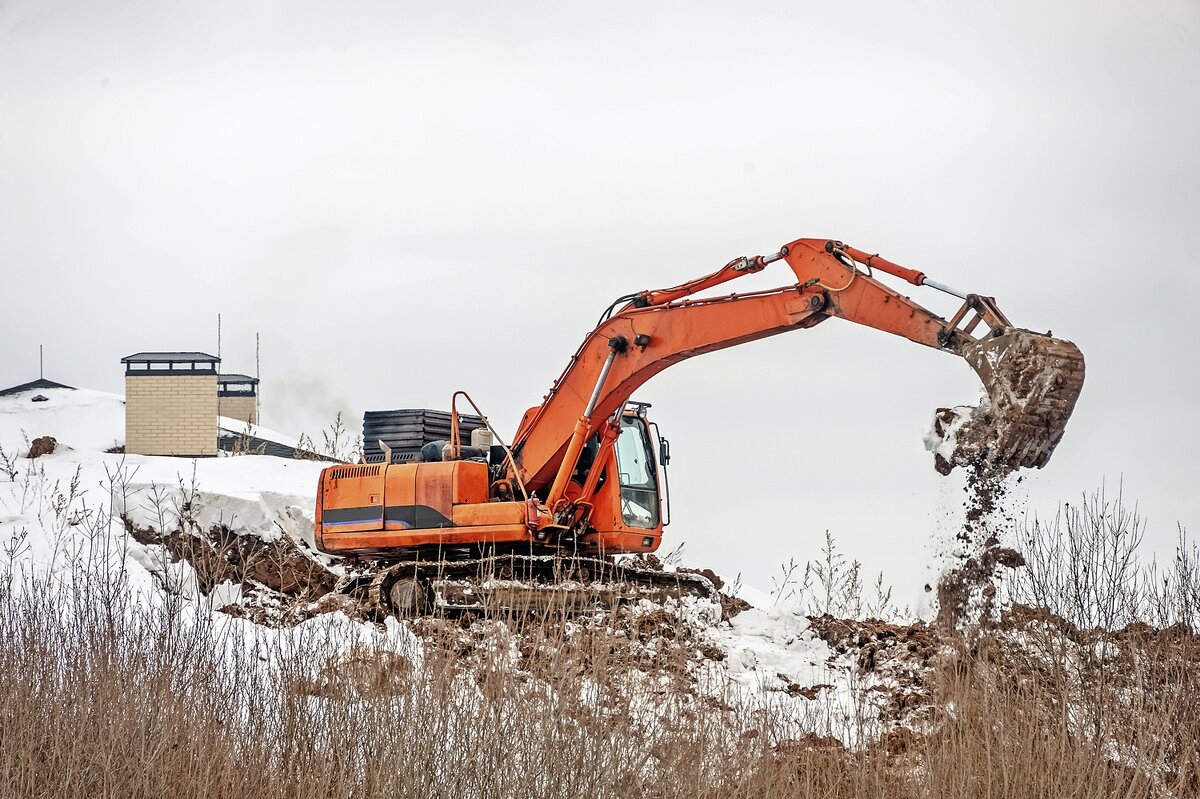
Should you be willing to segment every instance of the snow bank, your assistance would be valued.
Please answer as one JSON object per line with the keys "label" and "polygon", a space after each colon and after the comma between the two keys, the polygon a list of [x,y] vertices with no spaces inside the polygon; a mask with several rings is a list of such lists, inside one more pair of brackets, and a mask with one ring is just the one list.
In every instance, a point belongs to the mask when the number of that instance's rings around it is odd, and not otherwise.
{"label": "snow bank", "polygon": [[[6,452],[24,455],[28,449],[27,441],[47,435],[55,437],[59,444],[76,449],[102,452],[124,443],[124,399],[117,395],[86,389],[37,389],[0,398],[0,445]],[[48,399],[43,402],[32,402],[33,398],[40,395]]]}

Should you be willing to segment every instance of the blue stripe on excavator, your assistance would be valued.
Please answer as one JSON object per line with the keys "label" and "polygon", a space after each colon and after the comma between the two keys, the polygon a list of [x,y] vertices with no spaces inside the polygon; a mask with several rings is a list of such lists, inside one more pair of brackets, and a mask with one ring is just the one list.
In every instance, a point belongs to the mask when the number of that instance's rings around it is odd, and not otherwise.
{"label": "blue stripe on excavator", "polygon": [[383,507],[379,506],[367,506],[351,508],[322,509],[322,524],[327,527],[376,522],[384,522],[400,524],[406,528],[424,529],[456,526],[451,520],[435,509],[425,505],[399,505]]}

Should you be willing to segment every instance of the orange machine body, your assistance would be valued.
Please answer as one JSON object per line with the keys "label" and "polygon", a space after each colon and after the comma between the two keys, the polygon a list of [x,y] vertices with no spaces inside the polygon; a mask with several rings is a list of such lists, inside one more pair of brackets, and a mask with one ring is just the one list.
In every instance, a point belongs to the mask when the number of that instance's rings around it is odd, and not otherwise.
{"label": "orange machine body", "polygon": [[[556,546],[543,531],[554,521],[545,506],[536,500],[501,500],[489,484],[489,465],[481,461],[454,461],[333,466],[323,470],[319,481],[315,531],[318,548],[328,553],[386,556],[415,551],[466,547],[507,551],[535,551]],[[593,529],[576,543],[578,551],[593,554],[656,551],[662,538],[664,499],[660,492],[659,468],[644,413],[629,413],[624,420],[623,472],[618,469],[618,448],[609,449],[587,468],[579,469],[568,485],[567,498],[579,499],[592,469],[600,469],[599,485],[591,495],[589,519]]]}

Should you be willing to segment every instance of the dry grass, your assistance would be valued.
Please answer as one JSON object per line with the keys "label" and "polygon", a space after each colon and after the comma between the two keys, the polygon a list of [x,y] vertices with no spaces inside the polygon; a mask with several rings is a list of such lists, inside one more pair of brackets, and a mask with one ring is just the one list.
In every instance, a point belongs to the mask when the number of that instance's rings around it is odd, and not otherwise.
{"label": "dry grass", "polygon": [[852,752],[821,732],[781,740],[785,722],[773,710],[700,699],[682,680],[643,679],[648,667],[602,631],[570,635],[572,620],[560,618],[435,619],[415,626],[423,645],[412,652],[363,644],[346,647],[308,626],[283,634],[200,612],[193,603],[148,584],[139,598],[122,567],[125,553],[96,548],[112,518],[95,511],[64,531],[64,539],[84,539],[66,579],[51,582],[0,568],[0,797],[413,797],[874,797],[1199,796],[1197,743],[1200,727],[1197,637],[1184,626],[1162,631],[1135,625],[1116,632],[1082,629],[1043,610],[1021,609],[967,647],[961,644],[936,668],[933,721],[922,731],[897,730]]}
{"label": "dry grass", "polygon": [[125,593],[27,583],[0,598],[0,796],[347,797],[388,795],[446,797],[690,796],[973,797],[1197,795],[1195,672],[1161,656],[1169,642],[1150,637],[1131,655],[1151,664],[1113,693],[1128,700],[1109,707],[1099,738],[1088,725],[1096,703],[1055,682],[1055,663],[1030,664],[989,649],[961,653],[940,669],[935,699],[943,711],[926,736],[897,732],[854,753],[818,734],[782,743],[772,738],[768,713],[744,714],[675,693],[602,687],[608,674],[624,666],[608,644],[581,654],[578,644],[540,649],[518,667],[503,646],[463,645],[461,626],[447,622],[443,641],[427,637],[420,665],[401,654],[360,645],[343,652],[315,634],[288,649],[267,635],[257,640],[237,636],[169,601],[154,607],[124,601]]}

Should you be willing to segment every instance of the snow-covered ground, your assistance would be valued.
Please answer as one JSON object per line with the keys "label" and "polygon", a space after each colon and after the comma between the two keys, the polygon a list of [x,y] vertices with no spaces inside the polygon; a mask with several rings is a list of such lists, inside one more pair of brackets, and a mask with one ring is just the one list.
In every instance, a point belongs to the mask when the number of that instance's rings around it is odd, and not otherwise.
{"label": "snow-covered ground", "polygon": [[[38,389],[0,398],[0,447],[9,452],[27,451],[30,440],[46,435],[52,435],[62,443],[77,449],[99,453],[124,443],[124,399],[117,395],[86,389]],[[31,401],[39,395],[48,399],[43,402]]]}
{"label": "snow-covered ground", "polygon": [[274,430],[228,417],[218,416],[218,432],[264,439],[272,441],[292,447],[298,447],[300,442],[296,439]]}
{"label": "snow-covered ground", "polygon": [[[189,600],[187,614],[207,618],[231,634],[274,639],[279,646],[316,632],[341,652],[363,643],[372,643],[417,658],[418,640],[406,626],[391,619],[383,626],[351,619],[339,612],[322,613],[291,628],[266,627],[215,610],[241,597],[239,586],[226,583],[204,595],[187,561],[172,562],[157,544],[144,545],[127,535],[120,516],[127,516],[138,528],[177,530],[181,516],[191,514],[201,530],[219,523],[236,533],[274,542],[286,536],[304,554],[337,570],[336,560],[316,553],[312,534],[315,487],[323,463],[252,455],[195,459],[127,455],[105,452],[123,443],[124,409],[121,397],[96,391],[54,389],[0,398],[0,444],[8,456],[6,472],[0,473],[0,540],[5,552],[0,568],[17,581],[68,575],[83,550],[100,548],[119,557],[138,602],[160,603],[167,593]],[[796,605],[772,605],[770,596],[747,586],[738,593],[756,606],[722,622],[719,606],[673,608],[674,618],[691,629],[692,640],[708,644],[710,655],[693,655],[694,690],[738,699],[752,706],[770,705],[792,719],[821,719],[821,734],[833,734],[850,744],[864,732],[855,718],[865,695],[878,696],[890,677],[862,672],[856,647],[837,652],[820,637]],[[57,450],[32,460],[24,457],[31,439],[49,435],[58,440]],[[35,393],[48,397],[44,402],[30,402]]]}

